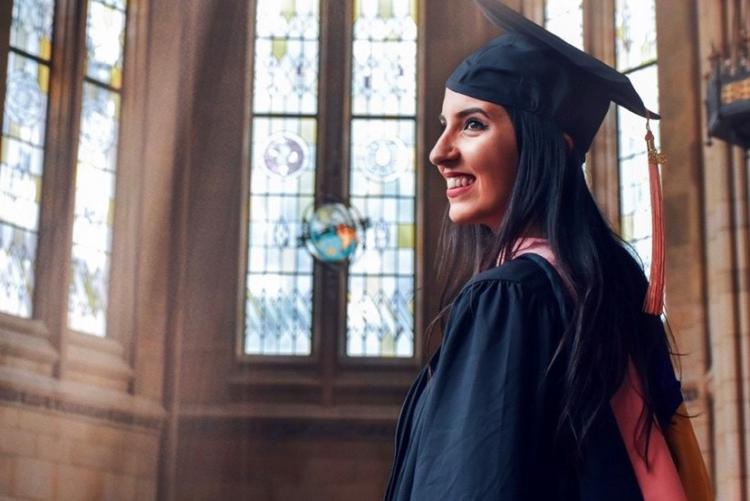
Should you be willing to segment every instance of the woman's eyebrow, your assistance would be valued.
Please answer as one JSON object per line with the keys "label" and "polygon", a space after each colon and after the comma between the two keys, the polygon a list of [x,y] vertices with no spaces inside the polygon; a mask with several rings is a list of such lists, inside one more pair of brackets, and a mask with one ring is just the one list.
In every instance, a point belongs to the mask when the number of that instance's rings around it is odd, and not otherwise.
{"label": "woman's eyebrow", "polygon": [[[469,107],[471,108],[466,108],[456,113],[459,118],[462,118],[475,113],[479,113],[485,116],[486,118],[490,119],[489,115],[486,111],[481,108],[477,107]],[[439,115],[440,122],[445,122],[445,116],[443,114]]]}

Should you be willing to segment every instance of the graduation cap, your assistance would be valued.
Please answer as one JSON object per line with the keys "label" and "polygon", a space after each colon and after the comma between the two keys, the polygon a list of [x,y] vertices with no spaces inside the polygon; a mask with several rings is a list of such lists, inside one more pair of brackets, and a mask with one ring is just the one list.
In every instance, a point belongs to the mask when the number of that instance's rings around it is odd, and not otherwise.
{"label": "graduation cap", "polygon": [[653,233],[652,262],[649,290],[644,303],[644,311],[654,314],[662,313],[663,305],[665,255],[660,178],[658,164],[663,162],[663,157],[657,153],[647,119],[659,119],[659,115],[648,110],[627,76],[566,42],[497,0],[475,0],[490,21],[505,31],[504,35],[494,39],[467,57],[454,71],[446,82],[446,87],[455,92],[501,105],[527,111],[550,120],[572,139],[574,155],[583,160],[609,108],[610,102],[614,102],[637,114],[646,118],[646,138],[648,149],[651,192]]}

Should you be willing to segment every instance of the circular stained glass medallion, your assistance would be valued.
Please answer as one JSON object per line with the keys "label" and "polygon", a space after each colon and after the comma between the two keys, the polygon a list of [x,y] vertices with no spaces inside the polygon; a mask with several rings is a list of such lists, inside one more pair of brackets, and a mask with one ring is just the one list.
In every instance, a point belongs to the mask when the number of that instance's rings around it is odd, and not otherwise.
{"label": "circular stained glass medallion", "polygon": [[268,171],[273,174],[279,176],[284,177],[300,175],[306,167],[309,155],[309,150],[304,140],[297,135],[289,132],[281,132],[270,137],[263,154],[264,164]]}
{"label": "circular stained glass medallion", "polygon": [[6,104],[7,110],[12,120],[29,127],[36,125],[43,119],[45,112],[43,98],[39,88],[39,84],[34,76],[23,70],[12,72],[8,77],[7,91],[9,98]]}
{"label": "circular stained glass medallion", "polygon": [[363,164],[363,172],[367,177],[379,182],[387,182],[397,179],[406,170],[407,164],[406,154],[407,150],[403,142],[397,138],[382,138],[371,141],[366,147],[366,152],[365,161]]}

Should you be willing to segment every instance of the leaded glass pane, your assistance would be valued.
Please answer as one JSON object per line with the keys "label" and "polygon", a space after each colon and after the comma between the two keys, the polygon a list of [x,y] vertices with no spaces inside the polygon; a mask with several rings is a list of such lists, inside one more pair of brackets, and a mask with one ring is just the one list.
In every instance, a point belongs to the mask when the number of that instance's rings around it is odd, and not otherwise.
{"label": "leaded glass pane", "polygon": [[319,32],[319,7],[318,0],[258,0],[257,6],[256,23],[254,87],[254,103],[253,108],[255,113],[316,113],[317,107]]}
{"label": "leaded glass pane", "polygon": [[68,321],[70,328],[82,332],[104,337],[106,330],[107,293],[109,266],[109,254],[101,251],[94,247],[74,243],[72,250],[72,273],[69,291],[68,314]]}
{"label": "leaded glass pane", "polygon": [[545,5],[545,27],[572,45],[583,50],[583,4],[582,0],[546,0]]}
{"label": "leaded glass pane", "polygon": [[616,0],[616,35],[617,69],[624,71],[655,61],[657,56],[656,39],[655,4],[654,0]]}
{"label": "leaded glass pane", "polygon": [[53,0],[16,0],[13,5],[7,70],[6,91],[2,121],[2,138],[0,144],[0,312],[31,318],[33,307],[34,270],[43,166],[50,69],[48,65],[26,56],[30,53],[43,61],[50,59],[52,40],[52,20],[54,5]]}
{"label": "leaded glass pane", "polygon": [[356,0],[355,5],[355,15],[353,53],[352,111],[354,115],[372,114],[409,116],[415,114],[416,104],[417,22],[417,2],[410,0]]}
{"label": "leaded glass pane", "polygon": [[37,236],[35,232],[26,230],[0,221],[0,304],[3,312],[26,317],[30,317],[32,313],[32,302],[34,271],[34,262],[36,250]]}
{"label": "leaded glass pane", "polygon": [[350,264],[349,275],[347,356],[413,357],[414,333],[413,318],[414,308],[415,224],[415,121],[411,119],[395,120],[354,119],[352,123],[351,204],[372,222],[365,234],[365,247],[360,256]]}
{"label": "leaded glass pane", "polygon": [[[634,246],[648,273],[651,259],[651,208],[648,167],[645,138],[645,119],[622,108],[618,108],[618,148],[620,176],[621,218],[622,237]],[[629,76],[634,86],[642,97],[647,108],[655,111],[658,107],[658,92],[657,69],[655,64],[629,74]],[[651,127],[658,145],[659,143],[659,131],[658,122],[652,122]]]}
{"label": "leaded glass pane", "polygon": [[297,236],[301,234],[301,223],[304,212],[314,202],[315,167],[317,131],[315,118],[278,118],[256,117],[253,122],[252,160],[250,180],[250,214],[248,230],[248,270],[246,280],[245,326],[245,353],[250,354],[273,355],[309,355],[311,351],[313,261],[311,256],[303,247],[298,247]]}
{"label": "leaded glass pane", "polygon": [[72,272],[69,295],[68,323],[72,329],[103,337],[106,331],[106,317],[112,229],[114,219],[117,148],[120,111],[120,94],[86,81],[84,88],[79,141],[76,183],[75,216],[73,229]]}
{"label": "leaded glass pane", "polygon": [[106,0],[90,0],[88,7],[86,39],[87,47],[86,73],[89,78],[110,86],[119,89],[122,82],[122,70],[125,34],[126,13],[124,0],[120,1]]}
{"label": "leaded glass pane", "polygon": [[52,34],[52,29],[54,10],[54,0],[13,0],[12,19],[10,38],[10,46],[14,49],[30,54],[45,60],[49,60],[51,56]]}
{"label": "leaded glass pane", "polygon": [[24,56],[19,55],[11,51],[8,58],[7,83],[3,123],[3,136],[16,139],[38,147],[44,147],[49,85],[49,67]]}

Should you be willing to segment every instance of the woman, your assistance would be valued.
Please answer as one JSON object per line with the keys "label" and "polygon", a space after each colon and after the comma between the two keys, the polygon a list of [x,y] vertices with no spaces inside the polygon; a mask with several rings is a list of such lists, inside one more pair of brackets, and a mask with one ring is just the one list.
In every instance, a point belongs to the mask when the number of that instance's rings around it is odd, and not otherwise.
{"label": "woman", "polygon": [[603,219],[585,183],[581,163],[612,100],[640,114],[653,117],[624,76],[565,43],[509,9],[490,0],[478,1],[492,21],[509,31],[468,57],[448,79],[440,120],[444,129],[429,158],[446,180],[449,208],[440,241],[444,309],[438,320],[446,319],[441,347],[415,381],[405,401],[397,429],[396,455],[385,499],[393,500],[667,500],[706,499],[711,494],[688,420],[679,421],[692,455],[688,462],[670,440],[669,431],[680,418],[681,393],[669,357],[669,344],[658,316],[642,312],[648,284],[640,266]]}

